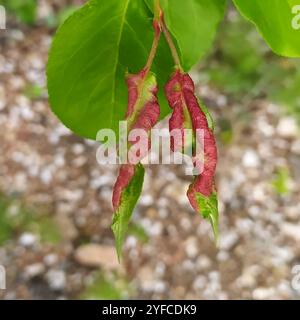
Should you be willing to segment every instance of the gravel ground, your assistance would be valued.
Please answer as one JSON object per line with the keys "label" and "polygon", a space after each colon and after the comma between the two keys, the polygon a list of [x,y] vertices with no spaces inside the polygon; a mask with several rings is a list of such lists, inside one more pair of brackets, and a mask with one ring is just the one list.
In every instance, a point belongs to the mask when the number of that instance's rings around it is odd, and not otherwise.
{"label": "gravel ground", "polygon": [[[215,247],[210,226],[193,212],[184,194],[190,181],[179,166],[148,166],[144,191],[134,215],[134,222],[145,231],[145,235],[136,237],[133,233],[126,239],[123,264],[119,265],[114,252],[114,243],[110,226],[112,214],[110,199],[117,168],[100,166],[96,161],[97,144],[75,136],[59,122],[51,112],[48,104],[46,89],[37,97],[28,97],[26,89],[36,85],[45,89],[45,66],[51,39],[51,32],[43,26],[28,29],[13,23],[0,38],[0,123],[1,127],[0,162],[0,191],[7,196],[16,196],[22,204],[33,209],[33,219],[37,219],[41,213],[55,220],[62,236],[59,244],[44,243],[34,232],[18,231],[0,247],[0,264],[7,268],[7,289],[0,292],[0,297],[4,299],[68,299],[81,297],[84,292],[95,283],[99,273],[115,285],[122,298],[215,299],[299,299],[299,293],[291,287],[292,267],[300,262],[300,188],[297,182],[300,178],[300,141],[298,128],[293,118],[283,115],[280,107],[261,99],[245,103],[233,101],[211,88],[203,87],[199,91],[215,117],[217,125],[226,121],[232,125],[233,139],[225,145],[220,129],[218,133],[219,147],[219,161],[217,181],[221,219],[220,224],[220,247]],[[288,192],[282,194],[275,189],[274,184],[282,167],[288,172],[287,185]],[[15,203],[8,208],[13,216]],[[192,74],[197,81],[197,71]]]}

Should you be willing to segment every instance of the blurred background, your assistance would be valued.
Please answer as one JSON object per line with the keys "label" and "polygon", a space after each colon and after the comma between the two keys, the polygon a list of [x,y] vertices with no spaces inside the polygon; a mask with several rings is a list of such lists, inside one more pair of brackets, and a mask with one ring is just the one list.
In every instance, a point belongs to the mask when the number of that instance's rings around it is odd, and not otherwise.
{"label": "blurred background", "polygon": [[189,180],[182,168],[169,166],[148,166],[143,194],[136,208],[124,249],[124,261],[120,266],[116,259],[113,236],[110,227],[112,215],[111,193],[117,172],[117,167],[100,166],[96,161],[97,144],[77,137],[62,125],[51,112],[48,104],[45,75],[45,66],[52,37],[57,27],[84,1],[50,0],[9,0],[0,2],[8,11],[7,30],[0,30],[0,124],[1,128],[0,157],[0,264],[6,268],[6,290],[0,290],[0,299],[123,299],[139,298],[192,299],[299,299],[300,293],[291,285],[293,265],[300,264],[300,139],[299,131],[300,109],[300,59],[288,59],[276,56],[268,48],[252,25],[244,20],[231,7],[220,29],[212,50],[192,72],[199,95],[209,107],[216,122],[219,156],[217,183],[219,194],[220,224],[220,247],[215,247],[210,225],[193,212],[185,195]]}

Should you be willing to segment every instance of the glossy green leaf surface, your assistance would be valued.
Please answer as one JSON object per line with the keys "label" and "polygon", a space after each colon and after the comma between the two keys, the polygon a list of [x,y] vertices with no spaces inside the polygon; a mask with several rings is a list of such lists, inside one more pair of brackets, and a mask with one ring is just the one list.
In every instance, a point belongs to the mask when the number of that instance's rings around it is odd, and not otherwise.
{"label": "glossy green leaf surface", "polygon": [[[65,125],[77,134],[84,137],[95,139],[98,131],[104,127],[118,131],[118,122],[124,118],[127,104],[127,90],[124,78],[126,71],[136,73],[144,67],[152,44],[154,34],[152,26],[152,14],[144,2],[139,0],[91,0],[68,19],[57,32],[50,53],[47,71],[49,98],[52,110]],[[164,39],[163,38],[152,70],[157,74],[160,87],[166,81],[172,69],[172,59]],[[161,118],[169,114],[169,108],[163,96],[163,90],[161,90]]]}
{"label": "glossy green leaf surface", "polygon": [[300,4],[299,0],[233,0],[236,6],[243,16],[255,24],[257,28],[265,40],[274,52],[280,55],[290,57],[300,57]]}
{"label": "glossy green leaf surface", "polygon": [[[191,67],[198,63],[202,56],[207,53],[211,46],[217,30],[218,25],[224,16],[226,4],[226,0],[161,0],[161,5],[164,12],[166,23],[169,29],[177,43],[180,53],[183,66],[185,71],[189,71]],[[153,9],[153,0],[145,0],[150,8]]]}

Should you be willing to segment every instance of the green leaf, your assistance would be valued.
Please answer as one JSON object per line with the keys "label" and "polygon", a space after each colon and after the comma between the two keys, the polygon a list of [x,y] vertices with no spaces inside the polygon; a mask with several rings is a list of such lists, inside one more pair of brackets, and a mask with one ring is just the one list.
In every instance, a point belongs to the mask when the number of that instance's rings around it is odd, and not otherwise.
{"label": "green leaf", "polygon": [[[118,122],[124,118],[126,112],[127,98],[127,92],[125,80],[125,74],[127,70],[132,73],[136,73],[143,68],[147,60],[154,36],[152,25],[152,14],[144,2],[139,0],[92,0],[72,15],[59,29],[54,39],[48,62],[47,72],[49,97],[52,110],[64,124],[78,135],[96,140],[97,131],[104,128],[112,129],[118,132]],[[162,88],[172,70],[172,59],[166,43],[163,38],[160,44],[157,58],[154,62],[153,71],[158,75],[158,83]],[[163,96],[163,90],[160,90],[161,117],[167,116],[170,110]]]}
{"label": "green leaf", "polygon": [[116,246],[118,256],[119,260],[121,256],[122,244],[123,244],[130,220],[135,206],[140,196],[142,189],[144,179],[144,175],[145,171],[143,166],[139,163],[135,168],[135,172],[134,176],[127,187],[122,193],[120,205],[114,215],[113,220],[112,229],[115,236]]}
{"label": "green leaf", "polygon": [[[191,67],[197,63],[210,48],[214,39],[219,22],[223,19],[227,0],[161,0],[161,5],[165,15],[166,24],[177,42],[181,55],[182,64],[186,72],[189,71]],[[145,0],[150,8],[153,8],[153,0]]]}
{"label": "green leaf", "polygon": [[259,32],[274,52],[280,55],[291,57],[300,57],[300,29],[296,30],[292,25],[293,21],[296,17],[296,13],[292,12],[293,7],[300,4],[299,0],[233,0],[236,6],[242,15],[256,25]]}
{"label": "green leaf", "polygon": [[206,197],[204,196],[200,193],[196,193],[196,200],[198,204],[199,208],[201,208],[201,215],[210,222],[214,233],[215,241],[217,243],[218,243],[219,235],[219,222],[218,203],[217,194],[215,191],[210,197]]}

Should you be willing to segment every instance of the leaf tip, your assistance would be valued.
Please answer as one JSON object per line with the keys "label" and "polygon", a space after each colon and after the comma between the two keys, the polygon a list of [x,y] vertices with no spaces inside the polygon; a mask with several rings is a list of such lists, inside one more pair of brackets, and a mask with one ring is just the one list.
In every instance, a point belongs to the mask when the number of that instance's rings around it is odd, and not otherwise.
{"label": "leaf tip", "polygon": [[115,238],[115,247],[118,260],[119,263],[121,263],[122,253],[122,244],[123,240],[119,233],[119,226],[118,215],[116,212],[113,219],[113,223],[111,227],[112,230]]}
{"label": "leaf tip", "polygon": [[212,227],[213,232],[214,236],[214,240],[216,248],[219,248],[219,225],[218,216],[210,215],[209,218],[208,218]]}
{"label": "leaf tip", "polygon": [[218,204],[217,193],[215,192],[212,193],[211,196],[207,197],[197,192],[196,194],[196,198],[198,206],[199,209],[197,210],[204,218],[210,222],[214,236],[215,244],[218,249],[219,243],[219,219]]}

